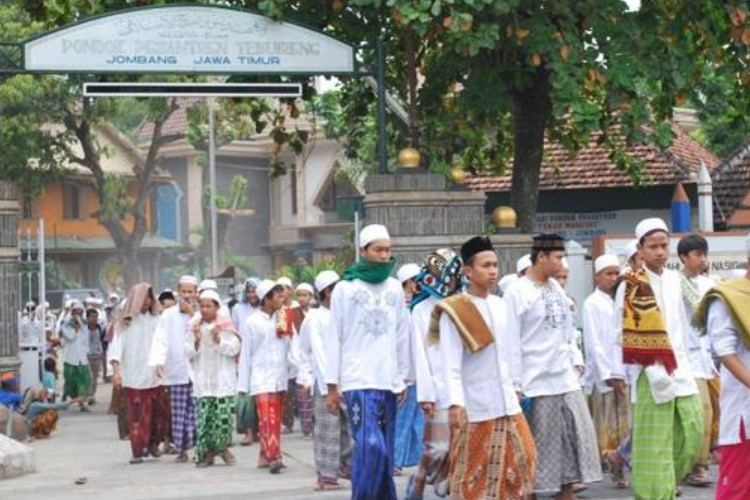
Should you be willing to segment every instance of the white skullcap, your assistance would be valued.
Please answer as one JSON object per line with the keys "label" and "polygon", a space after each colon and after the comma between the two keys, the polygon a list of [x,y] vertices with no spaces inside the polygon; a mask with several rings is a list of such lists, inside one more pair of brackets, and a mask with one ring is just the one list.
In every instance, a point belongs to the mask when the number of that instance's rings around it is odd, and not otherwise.
{"label": "white skullcap", "polygon": [[280,285],[285,287],[292,288],[293,284],[290,278],[286,277],[280,277],[276,282],[277,285]]}
{"label": "white skullcap", "polygon": [[626,260],[630,260],[637,253],[638,249],[637,250],[638,240],[631,240],[625,247],[625,256]]}
{"label": "white skullcap", "polygon": [[516,274],[520,274],[527,269],[532,266],[532,263],[530,254],[526,254],[520,258],[517,262],[516,269]]}
{"label": "white skullcap", "polygon": [[261,301],[267,296],[272,289],[278,285],[278,283],[272,280],[265,279],[258,285],[256,289],[256,293]]}
{"label": "white skullcap", "polygon": [[312,286],[308,283],[301,283],[296,287],[296,291],[297,293],[302,292],[306,292],[312,294],[314,294],[314,290]]}
{"label": "white skullcap", "polygon": [[199,298],[202,299],[210,299],[214,301],[218,304],[221,305],[221,300],[219,295],[217,291],[213,289],[205,289],[200,293]]}
{"label": "white skullcap", "polygon": [[570,271],[569,263],[566,257],[563,257],[561,261],[562,269]]}
{"label": "white skullcap", "polygon": [[510,285],[515,282],[520,278],[515,274],[508,274],[503,276],[499,282],[498,287],[501,295],[505,295],[506,292]]}
{"label": "white skullcap", "polygon": [[69,308],[72,310],[79,309],[79,310],[83,310],[84,308],[83,304],[80,300],[76,299],[71,299]]}
{"label": "white skullcap", "polygon": [[202,281],[201,280],[199,287],[199,289],[201,292],[205,290],[218,290],[218,287],[216,281],[210,279],[206,279]]}
{"label": "white skullcap", "polygon": [[605,254],[598,257],[595,261],[594,266],[595,274],[597,274],[603,270],[610,267],[615,267],[619,270],[619,258],[615,255],[609,254]]}
{"label": "white skullcap", "polygon": [[416,277],[420,273],[421,269],[419,265],[412,263],[407,263],[399,268],[396,276],[399,282],[403,283],[407,281]]}
{"label": "white skullcap", "polygon": [[669,234],[669,230],[666,224],[662,219],[658,218],[647,218],[638,223],[635,229],[636,239],[640,242],[644,236],[652,232],[657,231],[663,231]]}
{"label": "white skullcap", "polygon": [[327,288],[341,279],[335,271],[331,270],[325,270],[318,274],[315,279],[315,287],[319,292]]}
{"label": "white skullcap", "polygon": [[181,285],[189,285],[198,286],[198,281],[196,277],[189,275],[184,275],[179,278],[178,284]]}
{"label": "white skullcap", "polygon": [[386,227],[379,224],[371,224],[362,229],[359,235],[359,248],[363,248],[376,240],[390,240],[390,236]]}

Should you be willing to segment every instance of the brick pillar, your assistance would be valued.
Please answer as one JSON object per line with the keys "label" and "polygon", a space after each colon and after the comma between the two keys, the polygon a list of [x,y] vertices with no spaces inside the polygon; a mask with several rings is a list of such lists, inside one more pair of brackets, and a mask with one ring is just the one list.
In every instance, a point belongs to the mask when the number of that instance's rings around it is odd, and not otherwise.
{"label": "brick pillar", "polygon": [[20,309],[18,263],[18,219],[19,215],[18,192],[15,184],[0,180],[0,344],[0,372],[12,371],[17,373],[20,366],[20,360],[18,356],[18,313]]}

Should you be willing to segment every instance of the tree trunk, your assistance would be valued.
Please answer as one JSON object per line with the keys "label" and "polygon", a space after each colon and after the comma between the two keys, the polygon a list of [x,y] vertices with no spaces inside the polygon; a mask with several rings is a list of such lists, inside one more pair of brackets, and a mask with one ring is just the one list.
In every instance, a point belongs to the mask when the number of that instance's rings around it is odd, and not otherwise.
{"label": "tree trunk", "polygon": [[142,281],[143,281],[143,274],[138,255],[139,253],[137,246],[130,248],[125,248],[120,251],[120,257],[123,267],[123,276],[128,292],[132,286]]}
{"label": "tree trunk", "polygon": [[534,221],[537,208],[539,179],[544,150],[544,133],[551,114],[552,106],[550,94],[551,90],[548,71],[538,68],[531,83],[527,88],[512,92],[513,105],[512,112],[514,136],[514,160],[511,190],[511,205],[517,213],[517,225],[522,232],[529,233],[533,231]]}

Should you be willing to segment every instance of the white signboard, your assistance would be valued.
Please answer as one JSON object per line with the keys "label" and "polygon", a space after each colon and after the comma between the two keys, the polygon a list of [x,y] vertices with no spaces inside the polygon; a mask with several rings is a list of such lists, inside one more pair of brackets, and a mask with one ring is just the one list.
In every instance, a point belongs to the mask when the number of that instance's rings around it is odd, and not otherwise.
{"label": "white signboard", "polygon": [[280,23],[252,13],[218,7],[177,5],[126,11],[91,19],[31,40],[25,44],[25,70],[32,71],[66,72],[209,73],[218,74],[241,73],[264,73],[285,74],[296,73],[319,74],[349,73],[354,71],[354,52],[350,45],[313,30],[287,23]]}
{"label": "white signboard", "polygon": [[616,233],[626,233],[633,232],[636,224],[641,220],[648,217],[660,217],[669,222],[671,218],[670,210],[653,210],[638,209],[628,210],[601,212],[555,213],[540,213],[536,214],[534,232],[556,233],[569,240],[574,240],[588,246],[593,237]]}

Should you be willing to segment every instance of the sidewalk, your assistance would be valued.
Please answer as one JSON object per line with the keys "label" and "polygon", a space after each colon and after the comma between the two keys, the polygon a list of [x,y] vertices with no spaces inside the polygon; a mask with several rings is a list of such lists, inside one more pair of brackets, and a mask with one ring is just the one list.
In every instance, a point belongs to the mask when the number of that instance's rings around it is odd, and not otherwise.
{"label": "sidewalk", "polygon": [[[130,451],[129,442],[117,440],[116,416],[106,414],[112,385],[99,385],[97,405],[91,407],[91,413],[81,413],[76,406],[61,412],[57,430],[50,439],[31,442],[36,454],[37,473],[0,482],[0,497],[14,500],[63,499],[129,500],[140,499],[240,499],[252,494],[252,498],[285,499],[344,499],[350,496],[348,489],[337,492],[315,493],[312,488],[315,478],[312,441],[303,440],[299,433],[282,436],[282,448],[288,468],[279,475],[272,475],[255,467],[258,456],[258,444],[248,447],[234,446],[232,450],[239,462],[233,467],[224,466],[219,459],[216,466],[198,470],[192,463],[174,464],[174,456],[165,455],[158,459],[150,459],[139,465],[129,465]],[[606,481],[592,486],[580,497],[605,500],[632,498],[627,491],[616,490]],[[713,499],[714,488],[699,489],[684,487],[685,494],[680,499]],[[406,482],[410,471],[406,470],[404,475],[396,478],[397,488],[400,497],[404,494]],[[75,479],[86,476],[86,485],[75,485]],[[430,489],[426,499],[436,500]],[[341,481],[348,487],[348,481]]]}

